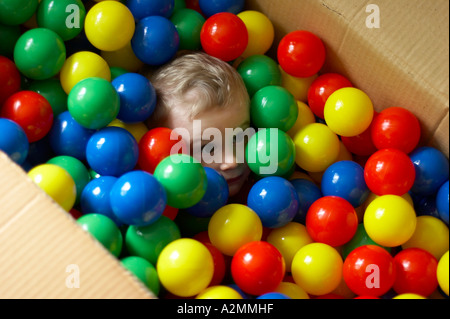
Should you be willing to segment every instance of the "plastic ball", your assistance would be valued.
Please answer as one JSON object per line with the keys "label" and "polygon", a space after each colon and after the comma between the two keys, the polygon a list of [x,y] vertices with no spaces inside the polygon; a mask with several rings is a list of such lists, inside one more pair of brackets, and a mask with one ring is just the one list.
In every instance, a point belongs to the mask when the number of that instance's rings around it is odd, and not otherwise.
{"label": "plastic ball", "polygon": [[305,291],[305,290],[298,285],[293,282],[290,282],[284,281],[276,288],[274,292],[277,292],[289,297],[289,298],[294,299],[310,299],[310,297]]}
{"label": "plastic ball", "polygon": [[396,299],[411,300],[421,300],[426,299],[426,298],[420,295],[411,293],[406,293],[404,294],[400,294],[391,299],[393,299],[398,300]]}
{"label": "plastic ball", "polygon": [[207,0],[199,0],[199,4],[200,8],[204,14],[208,17],[210,17],[218,13],[227,12],[235,14],[238,14],[244,10],[245,0],[217,0],[213,1]]}
{"label": "plastic ball", "polygon": [[365,167],[365,181],[370,190],[377,195],[387,195],[389,194],[401,196],[411,190],[416,178],[416,174],[413,163],[407,154],[399,150],[393,149],[386,149],[375,152],[367,161]]}
{"label": "plastic ball", "polygon": [[[349,137],[341,137],[342,142],[347,149],[353,154],[364,157],[373,155],[378,150],[375,146],[372,140],[371,130],[373,122],[373,120],[368,129],[362,133],[358,135]],[[375,111],[374,118],[378,115]]]}
{"label": "plastic ball", "polygon": [[432,294],[438,287],[437,273],[438,261],[434,256],[424,250],[416,248],[402,250],[402,251],[395,255],[394,260],[396,267],[396,279],[392,288],[399,294],[408,293],[414,293],[426,297]]}
{"label": "plastic ball", "polygon": [[207,179],[205,170],[200,163],[190,156],[183,154],[178,154],[176,155],[172,155],[166,158],[159,163],[155,170],[154,175],[164,188],[167,194],[167,204],[172,207],[180,209],[185,209],[193,206],[200,202],[206,192],[207,186]]}
{"label": "plastic ball", "polygon": [[73,118],[81,125],[89,129],[100,129],[105,127],[118,116],[121,105],[119,96],[112,84],[108,81],[102,78],[93,77],[81,81],[75,85],[68,96],[68,109]]}
{"label": "plastic ball", "polygon": [[124,129],[116,127],[106,127],[93,134],[89,140],[86,147],[86,155],[87,161],[92,169],[101,175],[113,176],[118,177],[134,169],[137,163],[138,157],[138,144],[132,135]]}
{"label": "plastic ball", "polygon": [[35,28],[24,33],[17,41],[14,51],[14,58],[17,68],[27,77],[31,79],[40,80],[48,79],[56,75],[62,68],[66,59],[66,49],[63,40],[54,32],[48,29],[42,28]]}
{"label": "plastic ball", "polygon": [[282,227],[272,230],[267,237],[267,242],[275,246],[283,256],[286,263],[286,271],[289,272],[291,271],[291,267],[292,261],[294,257],[298,250],[304,246],[313,242],[313,240],[308,233],[306,227],[299,223],[291,222],[286,225]]}
{"label": "plastic ball", "polygon": [[366,245],[355,249],[349,254],[344,263],[343,268],[343,277],[348,287],[356,294],[362,296],[372,296],[379,297],[385,294],[393,287],[396,277],[396,269],[393,257],[384,249],[378,246]]}
{"label": "plastic ball", "polygon": [[311,243],[303,247],[296,253],[292,262],[292,275],[295,283],[305,290],[308,294],[318,296],[330,293],[338,287],[342,279],[342,273],[343,261],[337,250],[330,246],[322,243]]}
{"label": "plastic ball", "polygon": [[256,11],[252,10],[247,10],[237,14],[240,19],[244,22],[248,31],[249,39],[248,44],[246,49],[242,55],[243,58],[247,58],[256,55],[265,55],[273,45],[275,34],[273,23],[271,21],[266,15],[261,12]]}
{"label": "plastic ball", "polygon": [[310,77],[319,72],[325,62],[326,56],[326,49],[321,39],[311,32],[303,30],[299,30],[290,33],[283,37],[278,46],[277,56],[281,67],[289,74],[296,77]]}
{"label": "plastic ball", "polygon": [[123,237],[119,229],[115,223],[110,219],[104,215],[96,214],[88,214],[81,217],[76,221],[79,226],[84,230],[89,233],[110,252],[113,256],[117,257],[121,254],[123,245]]}
{"label": "plastic ball", "polygon": [[126,4],[132,13],[136,20],[140,20],[150,16],[160,16],[168,18],[171,16],[174,10],[175,2],[174,0],[126,0]]}
{"label": "plastic ball", "polygon": [[205,52],[212,56],[227,62],[233,61],[241,56],[247,48],[249,37],[245,23],[237,16],[232,13],[225,12],[221,13],[218,13],[208,18],[203,26],[200,36],[202,47]]}
{"label": "plastic ball", "polygon": [[0,106],[12,95],[20,90],[21,86],[21,76],[19,71],[13,61],[5,57],[0,56]]}
{"label": "plastic ball", "polygon": [[287,134],[292,138],[294,138],[297,133],[303,128],[310,124],[312,124],[316,122],[315,117],[308,105],[300,101],[297,101],[298,113],[297,121],[295,123],[291,129],[287,131]]}
{"label": "plastic ball", "polygon": [[350,161],[339,161],[327,168],[322,178],[321,185],[321,191],[324,196],[337,196],[343,198],[352,204],[354,208],[361,206],[366,200],[370,193],[370,191],[366,184],[364,177],[364,168],[356,162]]}
{"label": "plastic ball", "polygon": [[340,151],[340,142],[338,136],[333,132],[326,125],[318,123],[314,123],[306,126],[297,133],[293,140],[296,147],[296,162],[299,167],[309,172],[323,172],[332,164],[336,161]]}
{"label": "plastic ball", "polygon": [[11,160],[20,165],[24,163],[27,158],[29,150],[29,142],[24,130],[15,122],[11,120],[3,118],[0,118],[0,132],[3,132],[0,136],[0,150],[8,155]]}
{"label": "plastic ball", "polygon": [[53,164],[41,164],[31,169],[27,174],[30,179],[59,205],[68,212],[73,208],[77,195],[75,182],[69,173],[61,167]]}
{"label": "plastic ball", "polygon": [[353,87],[352,83],[348,79],[342,75],[335,73],[326,73],[316,78],[309,88],[308,93],[308,104],[315,115],[322,119],[325,119],[324,111],[326,102],[329,97],[336,91],[340,89],[349,87]]}
{"label": "plastic ball", "polygon": [[437,149],[432,147],[420,147],[412,152],[409,156],[415,167],[416,177],[413,185],[411,191],[416,194],[425,195],[432,195],[438,192],[441,186],[448,180],[449,174],[449,161],[443,153]]}
{"label": "plastic ball", "polygon": [[75,85],[82,80],[93,77],[98,77],[110,81],[111,79],[111,71],[106,61],[99,55],[93,52],[85,51],[80,51],[67,58],[60,72],[60,78],[61,84],[65,92],[69,94]]}
{"label": "plastic ball", "polygon": [[151,292],[157,296],[160,291],[160,285],[158,275],[156,270],[154,266],[146,260],[140,257],[134,256],[129,256],[124,258],[120,261],[122,266],[129,271],[141,281]]}
{"label": "plastic ball", "polygon": [[439,285],[443,292],[448,296],[449,294],[449,251],[447,251],[441,258],[439,261],[437,269],[437,277]]}
{"label": "plastic ball", "polygon": [[405,244],[413,235],[415,231],[417,223],[417,218],[413,207],[406,200],[399,196],[393,195],[385,195],[377,198],[368,206],[364,215],[364,225],[368,235],[378,244],[387,247],[395,247]]}
{"label": "plastic ball", "polygon": [[263,241],[251,242],[239,248],[234,255],[231,264],[231,272],[234,282],[246,293],[257,296],[271,292],[276,289],[283,279],[285,274],[285,262],[280,252],[272,245]]}
{"label": "plastic ball", "polygon": [[49,29],[57,33],[63,41],[67,41],[73,39],[82,31],[86,15],[86,10],[82,0],[42,0],[36,12],[37,23],[39,27]]}
{"label": "plastic ball", "polygon": [[[112,80],[121,75],[130,72],[138,72],[144,67],[144,63],[136,57],[131,45],[131,41],[122,48],[118,50],[114,51],[101,51],[101,56],[108,64],[111,68]],[[123,72],[119,74],[117,71]]]}
{"label": "plastic ball", "polygon": [[262,129],[250,138],[245,150],[245,154],[246,162],[251,170],[252,171],[259,176],[265,177],[270,176],[283,176],[289,173],[295,165],[295,147],[291,138],[284,132],[278,129],[273,128],[271,129]]}
{"label": "plastic ball", "polygon": [[368,129],[373,120],[374,112],[373,103],[366,93],[356,88],[350,87],[345,87],[338,90],[331,94],[326,101],[324,109],[324,119],[332,131],[341,136],[349,137],[361,134]]}
{"label": "plastic ball", "polygon": [[206,289],[196,296],[196,299],[213,299],[232,300],[243,299],[243,297],[234,289],[230,287],[226,286],[214,286]]}
{"label": "plastic ball", "polygon": [[449,197],[450,199],[449,192],[449,181],[448,181],[442,185],[439,190],[436,197],[436,204],[439,214],[440,218],[448,225],[449,225]]}
{"label": "plastic ball", "polygon": [[3,105],[0,115],[2,117],[10,119],[17,123],[24,130],[29,142],[32,143],[41,140],[47,135],[51,128],[53,123],[53,112],[50,104],[43,96],[35,92],[29,91],[19,91],[8,98]]}
{"label": "plastic ball", "polygon": [[0,4],[0,23],[7,25],[19,25],[24,23],[30,19],[35,12],[39,4],[39,0],[16,0],[14,1],[2,1]]}
{"label": "plastic ball", "polygon": [[[228,270],[228,261],[225,260],[225,256],[220,252],[220,250],[208,242],[203,242],[203,244],[207,247],[211,254],[213,258],[214,264],[214,274],[209,286],[215,286],[221,284],[224,280],[225,275]],[[207,232],[205,232],[206,234],[207,236]]]}
{"label": "plastic ball", "polygon": [[143,137],[149,130],[145,123],[144,122],[132,123],[125,123],[116,118],[116,119],[111,122],[108,126],[118,127],[126,129],[127,131],[131,133],[137,142],[139,143]]}
{"label": "plastic ball", "polygon": [[358,218],[354,207],[346,200],[340,197],[332,196],[324,196],[311,205],[306,216],[306,228],[311,237],[314,241],[323,243],[335,247],[343,245],[350,241],[352,239],[356,232],[358,224]]}
{"label": "plastic ball", "polygon": [[297,221],[305,225],[306,220],[306,216],[309,209],[312,204],[317,200],[323,196],[323,195],[320,189],[315,183],[310,180],[304,179],[295,179],[290,181],[296,190],[299,200],[299,207],[298,212],[293,221]]}
{"label": "plastic ball", "polygon": [[67,95],[64,91],[59,80],[53,78],[48,80],[38,81],[34,81],[28,86],[28,90],[38,93],[48,100],[51,106],[53,111],[54,117],[56,117],[63,112],[67,110]]}
{"label": "plastic ball", "polygon": [[355,234],[349,242],[342,246],[342,251],[341,253],[344,260],[345,260],[350,253],[355,249],[362,246],[369,245],[375,245],[379,246],[383,248],[390,253],[391,253],[391,248],[387,247],[383,247],[379,245],[374,241],[370,238],[365,229],[364,224],[365,223],[362,223],[358,224],[357,230]]}
{"label": "plastic ball", "polygon": [[159,256],[157,263],[157,270],[160,281],[167,291],[179,297],[192,297],[198,294],[207,288],[213,276],[214,268],[213,259],[208,249],[201,243],[192,239],[185,238],[176,240],[169,244],[164,248]]}
{"label": "plastic ball", "polygon": [[206,218],[212,216],[217,210],[226,205],[229,197],[229,188],[227,182],[223,176],[213,169],[206,167],[203,169],[205,169],[207,180],[207,186],[205,194],[200,201],[200,202],[193,206],[186,209],[186,212],[194,216]]}
{"label": "plastic ball", "polygon": [[154,265],[156,265],[158,257],[162,250],[170,243],[181,238],[180,230],[175,222],[164,216],[162,216],[153,223],[147,226],[140,227],[131,225],[127,230],[125,237],[125,242],[128,252],[132,255],[142,257]]}
{"label": "plastic ball", "polygon": [[228,256],[233,256],[240,247],[250,242],[262,240],[263,227],[260,219],[254,211],[248,207],[240,204],[229,204],[219,209],[212,217],[209,222],[208,228],[208,232],[211,243],[216,247],[224,254]]}
{"label": "plastic ball", "polygon": [[291,129],[296,122],[298,115],[298,109],[297,102],[290,92],[280,86],[266,86],[255,93],[251,101],[250,111],[252,123],[258,128],[277,128],[285,132]]}
{"label": "plastic ball", "polygon": [[8,58],[12,58],[13,56],[14,48],[16,43],[18,39],[21,35],[21,29],[19,25],[11,26],[4,25],[0,23],[0,38],[2,38],[2,45],[0,48],[0,56],[2,56]]}
{"label": "plastic ball", "polygon": [[284,294],[276,292],[270,292],[272,293],[267,293],[260,296],[255,299],[262,300],[275,300],[282,299],[280,300],[287,299],[291,299],[291,298]]}
{"label": "plastic ball", "polygon": [[257,213],[264,227],[273,228],[277,228],[285,226],[293,220],[298,211],[299,201],[296,190],[289,181],[283,178],[274,176],[275,177],[267,177],[262,179],[253,185],[248,195],[247,206]]}
{"label": "plastic ball", "polygon": [[180,37],[179,50],[201,50],[201,45],[200,34],[203,26],[206,20],[201,14],[194,10],[185,8],[175,12],[170,19],[175,26]]}
{"label": "plastic ball", "polygon": [[409,153],[417,147],[421,137],[421,126],[419,121],[415,115],[407,109],[399,107],[392,107],[384,110],[376,116],[373,122],[371,130],[372,139],[374,144],[378,149],[393,148],[398,149],[406,153]]}
{"label": "plastic ball", "polygon": [[178,51],[180,39],[176,27],[171,21],[164,17],[158,16],[149,16],[139,21],[136,26],[136,30],[131,42],[133,50],[137,57],[144,63],[154,66],[162,65],[172,59]]}
{"label": "plastic ball", "polygon": [[119,96],[120,100],[120,110],[117,117],[120,120],[127,123],[136,123],[146,121],[153,113],[156,106],[156,92],[150,81],[145,77],[136,73],[127,73],[115,78],[112,82],[112,84]]}

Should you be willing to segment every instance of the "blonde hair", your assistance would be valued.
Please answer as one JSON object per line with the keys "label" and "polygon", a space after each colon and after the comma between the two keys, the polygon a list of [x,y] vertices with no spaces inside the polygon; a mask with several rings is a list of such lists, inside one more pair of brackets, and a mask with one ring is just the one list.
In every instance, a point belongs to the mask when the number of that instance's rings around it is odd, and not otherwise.
{"label": "blonde hair", "polygon": [[213,107],[223,108],[232,105],[236,105],[242,108],[242,112],[248,112],[250,100],[246,87],[241,76],[232,66],[225,62],[202,52],[183,52],[175,59],[154,72],[149,78],[156,91],[158,99],[157,106],[154,113],[149,119],[151,122],[163,120],[175,105],[182,105],[186,106],[185,112],[191,119],[195,118],[198,114]]}

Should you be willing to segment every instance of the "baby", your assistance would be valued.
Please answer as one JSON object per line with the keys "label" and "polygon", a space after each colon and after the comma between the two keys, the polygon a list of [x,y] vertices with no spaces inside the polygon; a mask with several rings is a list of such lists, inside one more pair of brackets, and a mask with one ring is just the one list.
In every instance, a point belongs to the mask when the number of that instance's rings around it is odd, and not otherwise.
{"label": "baby", "polygon": [[157,127],[166,127],[174,130],[180,134],[189,146],[190,155],[200,161],[204,167],[213,168],[225,178],[229,187],[230,197],[237,195],[248,178],[250,171],[244,160],[243,151],[245,132],[250,126],[250,99],[244,83],[238,72],[231,66],[225,62],[201,52],[183,52],[171,62],[163,66],[150,75],[150,80],[156,90],[158,97],[158,104],[154,113],[147,123],[150,129]]}

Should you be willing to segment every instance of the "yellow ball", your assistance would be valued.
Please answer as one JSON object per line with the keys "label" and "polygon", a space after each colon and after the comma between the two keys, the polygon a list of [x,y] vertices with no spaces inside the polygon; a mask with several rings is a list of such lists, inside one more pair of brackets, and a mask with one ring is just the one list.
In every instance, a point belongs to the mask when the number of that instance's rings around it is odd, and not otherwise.
{"label": "yellow ball", "polygon": [[315,117],[312,111],[309,107],[309,106],[304,103],[300,101],[297,101],[298,109],[298,116],[295,124],[294,125],[287,133],[291,138],[294,138],[297,133],[303,128],[308,125],[311,124],[315,123]]}
{"label": "yellow ball", "polygon": [[449,249],[449,229],[443,221],[433,216],[419,216],[417,219],[417,226],[413,235],[407,242],[402,245],[403,249],[412,248],[420,248],[425,250],[432,254],[438,261]]}
{"label": "yellow ball", "polygon": [[131,46],[131,42],[130,42],[122,48],[116,51],[102,51],[101,56],[103,57],[110,67],[119,67],[124,69],[130,72],[137,72],[145,65],[142,61],[137,58]]}
{"label": "yellow ball", "polygon": [[417,294],[410,293],[406,293],[404,294],[398,295],[392,299],[422,299],[426,299],[426,298]]}
{"label": "yellow ball", "polygon": [[283,282],[273,291],[276,292],[281,293],[287,296],[292,299],[310,299],[310,297],[303,288],[296,284],[291,282]]}
{"label": "yellow ball", "polygon": [[441,258],[438,264],[437,273],[437,277],[439,284],[440,287],[444,293],[448,296],[449,296],[449,251],[447,251]]}
{"label": "yellow ball", "polygon": [[168,291],[177,296],[182,297],[192,297],[198,294],[208,287],[213,277],[214,269],[213,257],[205,245],[195,240],[186,238],[182,238],[169,243],[161,252],[158,258],[156,268],[161,283]]}
{"label": "yellow ball", "polygon": [[211,243],[223,253],[228,256],[233,256],[239,248],[248,243],[261,240],[263,231],[262,223],[258,215],[251,209],[245,205],[235,204],[230,204],[219,209],[211,218],[208,227],[208,232]]}
{"label": "yellow ball", "polygon": [[286,271],[291,272],[291,267],[292,261],[294,257],[298,250],[308,244],[312,243],[313,241],[303,224],[292,222],[280,228],[273,229],[270,233],[267,238],[267,242],[275,246],[280,252],[284,258],[286,265]]}
{"label": "yellow ball", "polygon": [[325,121],[332,131],[339,135],[347,137],[352,137],[361,134],[367,130],[372,122],[374,114],[374,108],[371,100],[366,93],[356,88],[350,87],[337,90],[326,100],[324,111]]}
{"label": "yellow ball", "polygon": [[289,74],[283,70],[280,65],[280,69],[282,77],[282,86],[286,89],[299,101],[306,103],[308,102],[308,92],[311,85],[317,78],[319,74],[316,74],[310,77],[305,78],[295,77]]}
{"label": "yellow ball", "polygon": [[305,290],[309,294],[319,296],[330,293],[338,287],[342,279],[343,260],[337,250],[330,246],[322,243],[311,243],[301,248],[296,254],[292,263],[292,275],[296,284]]}
{"label": "yellow ball", "polygon": [[[375,194],[371,192],[366,200],[362,206],[363,206],[364,210],[376,199],[381,196]],[[414,207],[414,204],[411,195],[408,193],[405,194],[401,196],[401,197],[409,202],[412,207]]]}
{"label": "yellow ball", "polygon": [[73,207],[77,195],[75,182],[69,173],[64,169],[59,166],[52,164],[41,164],[31,169],[28,173],[28,177],[58,204],[66,211],[70,211]]}
{"label": "yellow ball", "polygon": [[251,10],[247,10],[249,11],[244,11],[238,14],[238,17],[243,21],[247,28],[249,39],[248,45],[246,49],[242,55],[242,57],[247,58],[254,55],[264,55],[271,47],[274,41],[275,32],[273,24],[267,16],[260,12]]}
{"label": "yellow ball", "polygon": [[296,162],[300,167],[308,172],[316,173],[325,171],[332,163],[334,163],[338,156],[340,151],[340,141],[336,134],[331,131],[325,124],[315,123],[306,126],[297,133],[293,139],[296,149]]}
{"label": "yellow ball", "polygon": [[125,123],[119,120],[120,119],[114,119],[108,126],[118,127],[126,129],[129,133],[131,133],[138,143],[139,143],[142,138],[149,130],[147,126],[143,123]]}
{"label": "yellow ball", "polygon": [[202,292],[198,295],[197,295],[196,299],[224,299],[228,300],[233,299],[243,299],[243,297],[234,289],[230,287],[226,286],[214,286],[208,288]]}
{"label": "yellow ball", "polygon": [[416,214],[413,207],[406,200],[399,196],[393,195],[386,195],[376,198],[367,208],[364,215],[364,226],[369,237],[378,244],[385,247],[394,247],[399,246],[407,242],[412,236],[416,228],[417,220]]}
{"label": "yellow ball", "polygon": [[123,3],[112,1],[104,1],[95,5],[87,12],[85,20],[85,33],[90,43],[97,48],[104,51],[114,51],[124,48],[131,40],[135,31],[135,20],[130,10]]}
{"label": "yellow ball", "polygon": [[80,51],[70,56],[65,62],[60,73],[60,81],[63,88],[66,93],[69,94],[73,87],[82,80],[92,77],[99,77],[111,82],[111,73],[110,68],[107,63],[102,57],[95,53],[87,51]]}

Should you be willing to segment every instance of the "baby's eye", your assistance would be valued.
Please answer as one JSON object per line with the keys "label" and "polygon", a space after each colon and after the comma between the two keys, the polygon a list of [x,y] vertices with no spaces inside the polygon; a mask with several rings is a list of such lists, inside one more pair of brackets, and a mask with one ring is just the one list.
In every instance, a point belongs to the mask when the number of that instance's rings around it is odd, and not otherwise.
{"label": "baby's eye", "polygon": [[208,144],[202,145],[202,149],[201,147],[202,153],[209,153],[210,155],[214,155],[215,153],[215,146]]}

